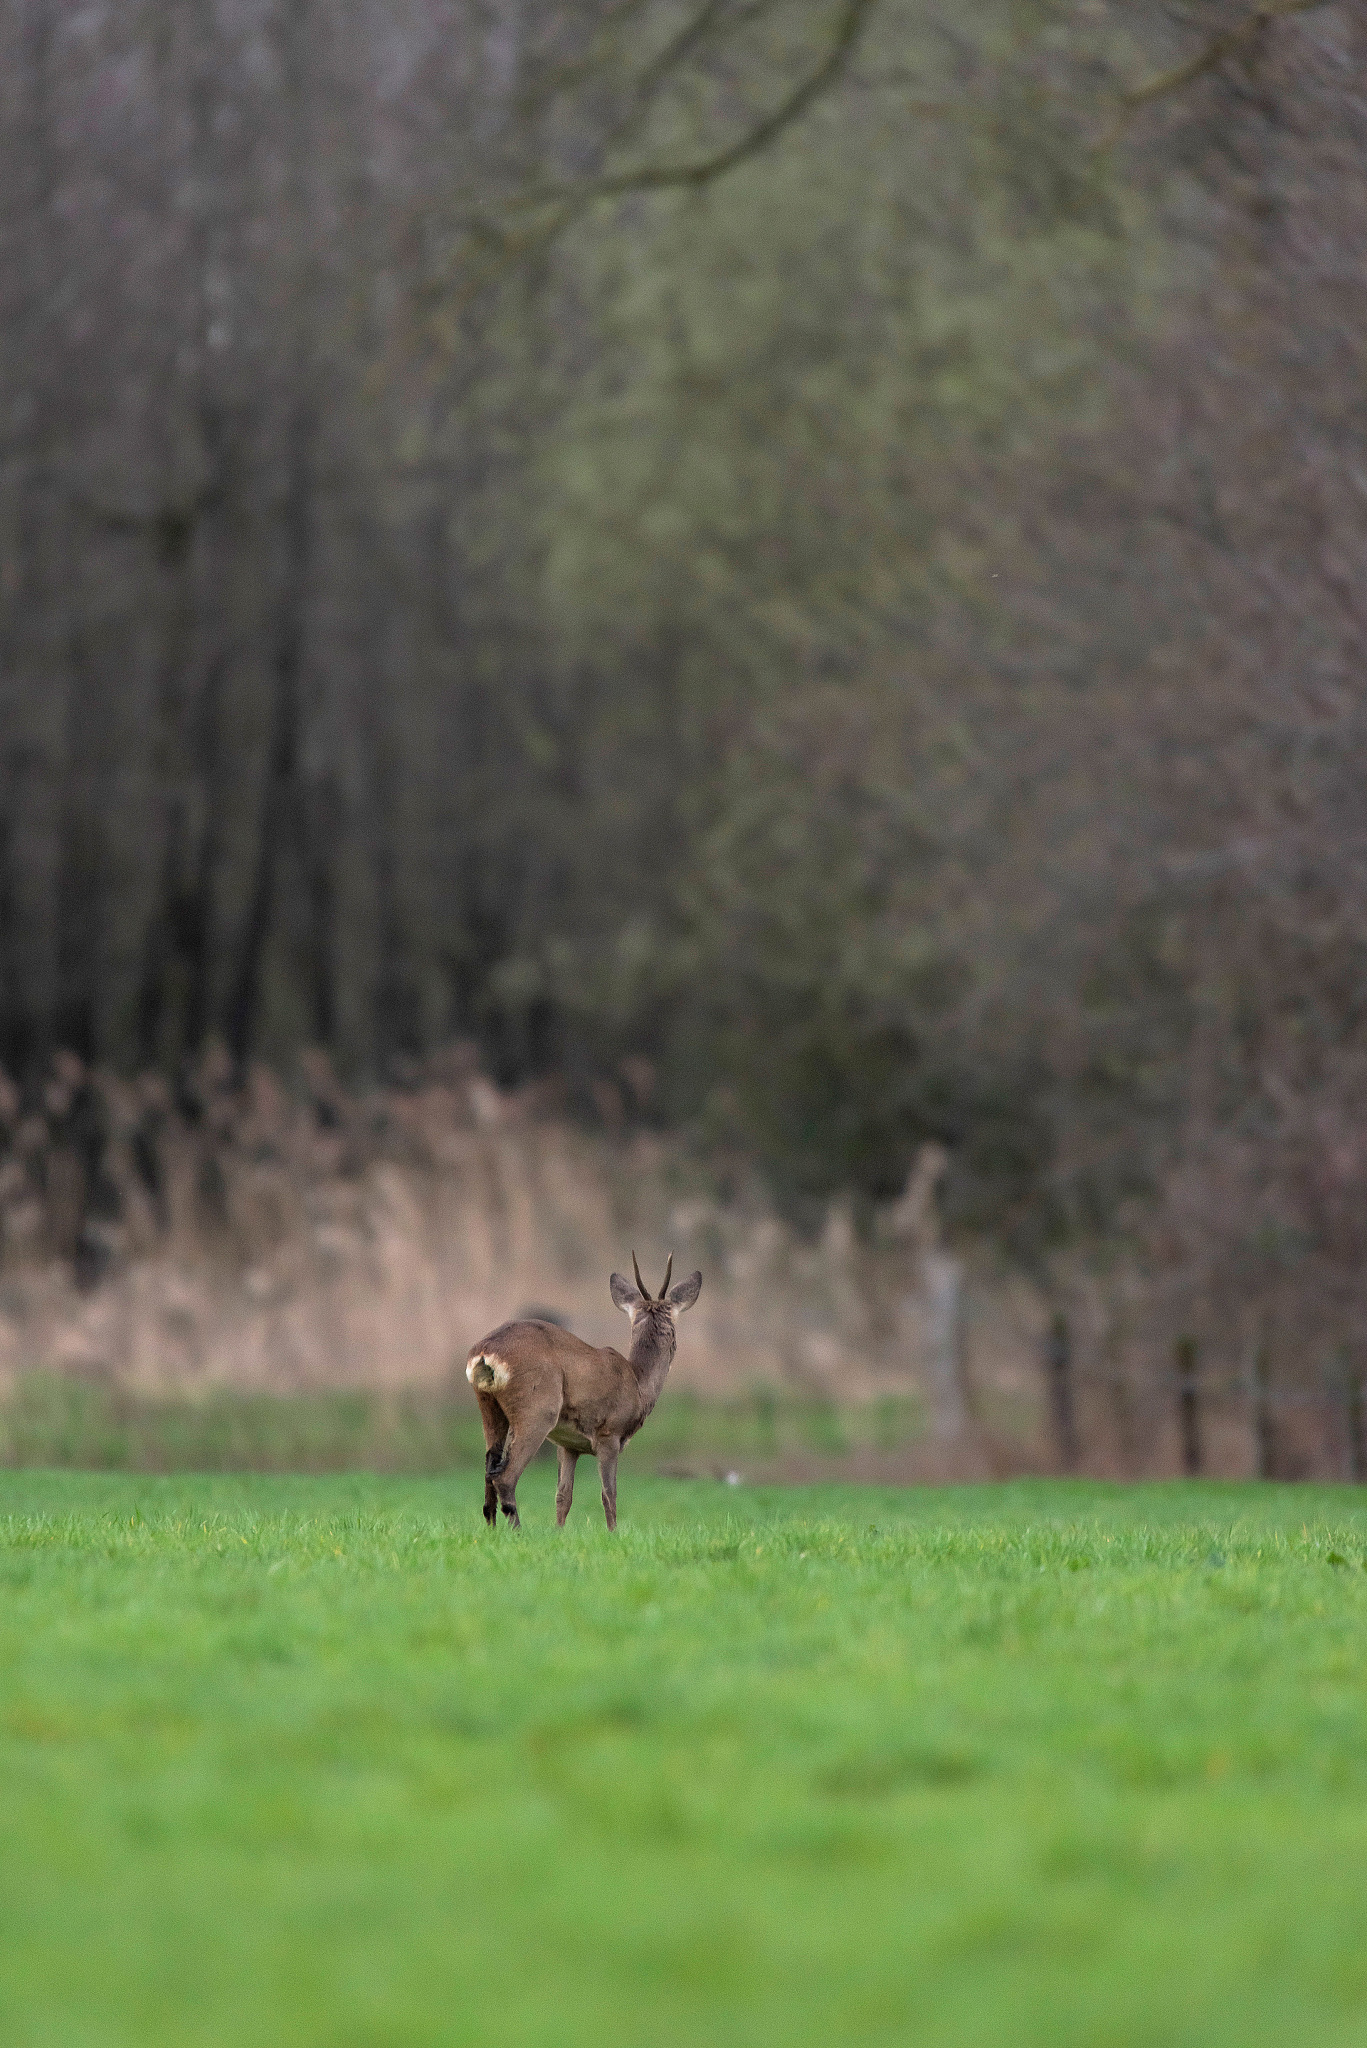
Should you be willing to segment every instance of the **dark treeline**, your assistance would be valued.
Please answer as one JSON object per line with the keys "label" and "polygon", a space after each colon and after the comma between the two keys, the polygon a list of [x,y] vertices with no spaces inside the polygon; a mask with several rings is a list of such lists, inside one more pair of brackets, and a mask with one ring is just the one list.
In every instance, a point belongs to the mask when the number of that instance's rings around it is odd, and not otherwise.
{"label": "dark treeline", "polygon": [[586,1109],[623,1102],[758,1156],[789,1203],[894,1192],[924,1137],[950,1144],[958,1209],[1036,1255],[1122,1219],[1177,1301],[1324,1302],[1349,1327],[1367,1185],[1364,640],[1367,604],[1367,19],[1353,2],[1252,12],[1239,0],[1064,6],[1051,0],[731,0],[519,6],[500,0],[14,2],[3,18],[3,635],[0,710],[0,1057],[33,1080],[60,1046],[111,1069],[177,1071],[212,1044],[289,1069],[313,1045],[359,1080],[470,1038],[503,1084],[555,1071]]}

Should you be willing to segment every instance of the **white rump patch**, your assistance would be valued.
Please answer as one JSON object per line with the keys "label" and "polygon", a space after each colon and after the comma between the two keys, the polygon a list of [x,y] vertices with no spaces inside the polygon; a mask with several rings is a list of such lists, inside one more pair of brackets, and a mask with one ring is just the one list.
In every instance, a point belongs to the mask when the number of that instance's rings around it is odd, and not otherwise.
{"label": "white rump patch", "polygon": [[485,1353],[471,1357],[466,1368],[467,1380],[476,1391],[494,1391],[505,1387],[509,1383],[510,1371],[507,1362],[493,1354]]}

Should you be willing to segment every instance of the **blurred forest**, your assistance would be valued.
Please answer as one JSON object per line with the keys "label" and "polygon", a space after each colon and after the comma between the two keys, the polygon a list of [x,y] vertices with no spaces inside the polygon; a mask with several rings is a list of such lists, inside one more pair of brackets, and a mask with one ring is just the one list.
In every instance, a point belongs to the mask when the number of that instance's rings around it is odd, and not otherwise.
{"label": "blurred forest", "polygon": [[217,1057],[294,1077],[311,1048],[352,1088],[418,1086],[443,1048],[468,1044],[500,1091],[542,1087],[582,1122],[671,1133],[719,1177],[756,1168],[799,1233],[843,1203],[866,1234],[929,1142],[945,1147],[948,1224],[1022,1268],[1115,1351],[1141,1323],[1266,1377],[1367,1371],[1367,8],[1353,0],[477,0],[14,1],[0,19],[0,349],[0,1046],[15,1187],[45,1172],[15,1134],[68,1117],[82,1068],[183,1080]]}

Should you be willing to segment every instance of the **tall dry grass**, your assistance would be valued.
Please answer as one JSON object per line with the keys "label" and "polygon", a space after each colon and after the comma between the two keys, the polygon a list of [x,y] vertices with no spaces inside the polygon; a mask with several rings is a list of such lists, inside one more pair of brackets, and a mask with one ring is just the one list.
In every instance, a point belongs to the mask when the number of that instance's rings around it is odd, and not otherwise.
{"label": "tall dry grass", "polygon": [[839,1204],[815,1241],[790,1230],[754,1188],[723,1201],[672,1145],[647,1129],[589,1132],[560,1115],[548,1091],[500,1092],[457,1046],[398,1084],[361,1097],[346,1093],[320,1055],[307,1060],[294,1090],[259,1066],[238,1087],[226,1059],[212,1053],[175,1094],[156,1076],[127,1083],[60,1054],[42,1091],[26,1103],[8,1082],[0,1086],[0,1381],[38,1370],[103,1380],[133,1392],[465,1389],[458,1370],[469,1343],[500,1321],[531,1308],[552,1312],[590,1340],[621,1342],[626,1329],[609,1302],[607,1277],[636,1251],[652,1276],[672,1249],[677,1269],[703,1268],[704,1294],[682,1329],[674,1385],[715,1398],[761,1384],[844,1403],[897,1392],[923,1404],[929,1434],[947,1444],[963,1437],[979,1402],[1018,1409],[1017,1434],[1038,1427],[1030,1301],[981,1287],[968,1314],[960,1266],[939,1244],[933,1192],[941,1161],[928,1150],[901,1201],[864,1242]]}
{"label": "tall dry grass", "polygon": [[[77,1413],[52,1390],[72,1381],[105,1389],[99,1429],[146,1427],[159,1444],[169,1409],[231,1397],[295,1396],[298,1410],[280,1442],[337,1436],[337,1413],[319,1398],[353,1393],[371,1399],[350,1455],[432,1459],[470,1401],[460,1368],[469,1343],[512,1314],[549,1311],[591,1341],[622,1342],[626,1328],[609,1303],[607,1276],[637,1252],[651,1277],[672,1249],[678,1270],[703,1269],[703,1297],[682,1328],[672,1393],[739,1416],[739,1396],[787,1396],[793,1417],[863,1405],[872,1419],[849,1438],[884,1476],[958,1476],[1049,1467],[1065,1457],[1043,1370],[1049,1317],[1064,1313],[1071,1335],[1076,1453],[1081,1468],[1124,1475],[1181,1470],[1184,1455],[1172,1358],[1180,1340],[1199,1352],[1203,1470],[1358,1476],[1367,1468],[1367,1400],[1357,1379],[1285,1371],[1235,1248],[1221,1264],[1209,1217],[1254,1215],[1254,1195],[1199,1203],[1200,1226],[1177,1231],[1183,1253],[1057,1269],[1051,1302],[979,1253],[950,1252],[940,1240],[935,1197],[944,1155],[926,1146],[902,1195],[861,1234],[838,1202],[814,1239],[796,1233],[742,1174],[723,1200],[712,1177],[677,1144],[626,1122],[616,1101],[593,1132],[563,1116],[552,1088],[499,1091],[457,1045],[394,1085],[359,1096],[343,1090],[321,1055],[306,1059],[291,1089],[259,1066],[239,1086],[225,1057],[212,1051],[174,1092],[157,1076],[125,1082],[62,1054],[27,1098],[0,1074],[0,1402],[38,1417],[34,1442],[66,1440]],[[1315,1333],[1289,1293],[1282,1352],[1298,1356]],[[894,1463],[878,1467],[879,1403],[902,1417]],[[695,1415],[688,1432],[700,1444],[717,1433]],[[1168,1227],[1181,1183],[1151,1227]]]}

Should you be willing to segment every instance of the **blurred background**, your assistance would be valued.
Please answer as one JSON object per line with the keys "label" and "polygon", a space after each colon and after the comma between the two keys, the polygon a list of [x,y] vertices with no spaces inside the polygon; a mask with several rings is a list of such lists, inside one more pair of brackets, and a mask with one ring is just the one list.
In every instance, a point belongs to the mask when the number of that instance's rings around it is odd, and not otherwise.
{"label": "blurred background", "polygon": [[705,1269],[655,1446],[682,1467],[980,1474],[1078,1462],[1098,1471],[1367,1472],[1367,90],[1367,16],[1346,0],[355,0],[14,0],[0,19],[0,1061],[0,1457],[438,1462],[475,1442],[458,1365],[470,1340],[518,1308],[552,1309],[598,1342],[620,1337],[606,1276],[630,1255]]}

